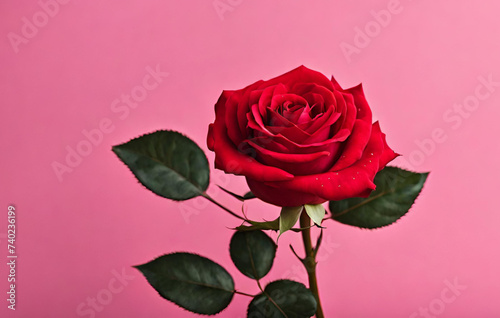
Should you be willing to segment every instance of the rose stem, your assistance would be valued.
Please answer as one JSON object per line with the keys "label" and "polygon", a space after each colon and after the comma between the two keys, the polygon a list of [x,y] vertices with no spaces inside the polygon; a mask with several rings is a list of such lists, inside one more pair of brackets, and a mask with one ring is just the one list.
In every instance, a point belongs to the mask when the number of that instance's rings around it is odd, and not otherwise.
{"label": "rose stem", "polygon": [[234,293],[237,294],[238,294],[254,298],[255,297],[257,296],[255,295],[253,295],[242,292],[235,290],[234,289]]}
{"label": "rose stem", "polygon": [[317,263],[315,257],[315,253],[314,249],[312,245],[311,236],[310,224],[311,220],[307,213],[302,213],[300,219],[300,226],[305,230],[302,230],[302,237],[304,245],[306,255],[303,263],[305,267],[308,274],[309,283],[309,287],[317,302],[316,318],[324,318],[324,315],[320,300],[319,294],[318,285],[316,274],[316,267]]}
{"label": "rose stem", "polygon": [[224,206],[216,201],[206,193],[205,192],[200,195],[202,196],[219,207],[221,208],[235,217],[240,219],[246,221],[246,219],[236,214],[229,209]]}

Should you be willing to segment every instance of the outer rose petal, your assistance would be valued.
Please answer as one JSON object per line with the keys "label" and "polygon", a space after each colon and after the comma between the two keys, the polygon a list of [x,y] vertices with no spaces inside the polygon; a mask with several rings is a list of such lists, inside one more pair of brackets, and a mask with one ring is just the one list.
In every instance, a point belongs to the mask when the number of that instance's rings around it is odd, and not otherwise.
{"label": "outer rose petal", "polygon": [[[357,113],[358,111],[356,107],[354,97],[350,94],[341,93],[337,91],[334,94],[337,96],[339,112],[342,112],[341,116],[333,128],[338,131],[345,129],[349,131],[352,131],[355,121],[358,117]],[[341,111],[340,107],[343,107],[344,111]]]}
{"label": "outer rose petal", "polygon": [[329,151],[322,151],[306,154],[300,154],[282,153],[269,150],[269,148],[264,148],[250,141],[249,144],[256,150],[258,161],[271,166],[278,166],[282,169],[294,175],[305,175],[317,173],[320,173],[328,169],[334,159]]}
{"label": "outer rose petal", "polygon": [[[313,153],[319,151],[328,151],[337,159],[340,150],[342,145],[341,144],[330,139],[326,141],[307,145],[301,145],[289,140],[280,134],[275,136],[260,136],[248,139],[263,147],[267,147],[267,145],[278,144],[284,147],[288,150],[286,151],[282,150],[279,152],[288,153],[299,153],[297,154]],[[272,149],[270,150],[276,151]]]}
{"label": "outer rose petal", "polygon": [[282,75],[264,82],[262,85],[268,86],[280,84],[280,83],[285,85],[289,87],[292,87],[297,84],[302,83],[314,83],[318,85],[323,86],[333,92],[333,85],[331,81],[325,76],[319,72],[311,70],[306,67],[302,65],[293,70],[286,73]]}
{"label": "outer rose petal", "polygon": [[[263,185],[255,180],[247,181],[253,193],[254,189],[257,193],[266,192],[261,199],[269,203],[281,206],[295,206],[303,204],[316,204],[331,200],[341,200],[354,197],[367,197],[375,187],[373,181],[375,174],[383,168],[380,164],[387,160],[391,151],[386,144],[378,123],[374,123],[372,129],[372,134],[360,160],[348,168],[337,172],[329,172],[320,174],[303,176],[297,176],[293,179],[288,181],[264,182]],[[285,197],[281,194],[287,192],[283,190],[295,192],[297,197],[295,198]],[[303,199],[307,197],[309,201],[300,201],[299,198]]]}
{"label": "outer rose petal", "polygon": [[256,180],[263,181],[290,180],[294,176],[278,168],[267,166],[258,162],[253,158],[238,151],[227,135],[227,128],[224,121],[225,117],[225,102],[228,94],[222,93],[216,106],[216,119],[214,123],[209,126],[209,130],[207,138],[207,144],[210,150],[214,151],[216,155],[215,162],[215,167],[229,173],[240,175],[248,176]]}
{"label": "outer rose petal", "polygon": [[342,91],[343,89],[340,85],[335,79],[332,75],[331,80],[331,81],[333,85],[335,90],[337,90]]}
{"label": "outer rose petal", "polygon": [[350,136],[346,142],[343,154],[331,169],[333,171],[338,171],[350,166],[351,165],[361,158],[365,147],[371,135],[370,131],[372,128],[372,115],[371,110],[365,98],[361,84],[357,86],[349,89],[346,92],[350,92],[354,98],[354,103],[357,108],[357,118]]}
{"label": "outer rose petal", "polygon": [[[387,145],[386,139],[386,135],[383,133],[381,133],[384,146],[384,150],[381,156],[380,155],[379,167],[382,167],[378,170],[381,170],[390,162],[399,156],[401,155],[396,153]],[[379,122],[375,123],[378,124],[378,123]]]}
{"label": "outer rose petal", "polygon": [[307,202],[307,204],[320,204],[326,201],[324,199],[309,193],[299,192],[284,188],[276,188],[268,186],[261,182],[256,181],[247,177],[246,179],[247,183],[253,194],[263,201],[279,206],[300,206]]}
{"label": "outer rose petal", "polygon": [[[228,131],[227,132],[229,137],[233,143],[239,143],[243,138],[242,130],[240,128],[238,124],[237,118],[238,102],[242,95],[242,91],[223,91],[222,95],[226,96],[224,99],[220,98],[215,107],[225,107],[225,120]],[[216,106],[220,103],[220,106]]]}
{"label": "outer rose petal", "polygon": [[252,84],[241,90],[241,98],[238,99],[237,112],[237,119],[238,125],[241,131],[242,136],[246,136],[247,132],[247,118],[246,114],[247,114],[251,106],[248,102],[251,96],[251,93],[259,87],[263,81],[259,81],[253,84]]}
{"label": "outer rose petal", "polygon": [[330,155],[332,162],[338,159],[341,144],[336,142],[330,142],[320,143],[313,145],[302,146],[294,143],[281,136],[277,136],[272,138],[266,137],[258,137],[246,140],[246,142],[251,142],[261,147],[264,147],[269,150],[286,154],[308,154],[325,151],[330,153]]}

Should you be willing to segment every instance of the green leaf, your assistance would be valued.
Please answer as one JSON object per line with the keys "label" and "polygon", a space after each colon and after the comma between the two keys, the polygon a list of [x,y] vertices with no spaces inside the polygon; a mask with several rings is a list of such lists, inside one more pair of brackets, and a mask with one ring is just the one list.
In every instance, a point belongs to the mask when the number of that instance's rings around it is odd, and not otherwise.
{"label": "green leaf", "polygon": [[207,188],[209,184],[209,168],[207,159],[203,151],[190,139],[177,132],[162,130],[136,138],[126,143],[111,148],[115,153],[130,169],[139,181],[148,189],[160,196],[175,200],[186,200],[201,195]]}
{"label": "green leaf", "polygon": [[321,225],[323,218],[325,217],[326,211],[323,205],[322,204],[314,205],[306,205],[308,204],[304,205],[305,210],[308,215],[313,221],[316,225]]}
{"label": "green leaf", "polygon": [[265,288],[264,292],[256,296],[250,303],[248,308],[247,317],[258,318],[304,318],[313,316],[317,308],[317,303],[313,295],[310,290],[300,283],[288,280],[280,280],[269,283]]}
{"label": "green leaf", "polygon": [[303,205],[298,207],[284,207],[282,208],[279,220],[279,227],[280,235],[289,230],[296,224],[300,216],[303,209]]}
{"label": "green leaf", "polygon": [[141,265],[135,267],[141,271],[153,288],[164,298],[192,312],[200,314],[212,315],[220,312],[228,306],[232,299],[234,294],[234,281],[228,272],[222,267],[216,263],[208,259],[195,254],[185,253],[175,253],[162,256],[148,263]]}
{"label": "green leaf", "polygon": [[377,187],[368,198],[354,198],[338,201],[331,201],[329,206],[333,219],[341,223],[363,228],[373,229],[389,225],[393,223],[406,214],[421,191],[429,173],[416,173],[394,167],[387,167],[376,175],[374,182]]}
{"label": "green leaf", "polygon": [[261,279],[271,270],[276,253],[276,245],[273,240],[262,231],[257,230],[255,231],[239,231],[235,232],[231,239],[230,246],[230,255],[233,262],[240,272],[252,279]]}
{"label": "green leaf", "polygon": [[252,192],[248,192],[244,195],[243,196],[236,194],[235,193],[230,191],[226,189],[221,186],[218,186],[220,189],[237,199],[241,201],[249,200],[250,199],[256,198],[253,194]]}
{"label": "green leaf", "polygon": [[242,225],[237,227],[236,226],[236,230],[241,231],[265,230],[273,230],[278,231],[279,229],[279,225],[280,219],[278,216],[278,218],[272,221],[259,222],[250,220],[245,220],[252,225],[248,226]]}

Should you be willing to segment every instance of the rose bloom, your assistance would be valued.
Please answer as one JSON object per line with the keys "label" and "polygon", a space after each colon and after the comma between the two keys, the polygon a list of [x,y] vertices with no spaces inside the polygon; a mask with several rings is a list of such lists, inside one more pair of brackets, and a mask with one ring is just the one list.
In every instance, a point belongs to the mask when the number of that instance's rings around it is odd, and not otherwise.
{"label": "rose bloom", "polygon": [[223,91],[215,106],[216,117],[214,123],[210,124],[207,141],[208,148],[215,152],[215,167],[229,173],[245,176],[249,187],[255,196],[266,202],[279,206],[300,206],[306,204],[319,204],[332,200],[340,200],[353,197],[367,197],[375,188],[373,181],[376,174],[398,155],[388,147],[378,122],[372,124],[372,115],[361,85],[343,90],[334,78],[330,80],[319,72],[301,66],[269,81],[259,81],[240,90]]}

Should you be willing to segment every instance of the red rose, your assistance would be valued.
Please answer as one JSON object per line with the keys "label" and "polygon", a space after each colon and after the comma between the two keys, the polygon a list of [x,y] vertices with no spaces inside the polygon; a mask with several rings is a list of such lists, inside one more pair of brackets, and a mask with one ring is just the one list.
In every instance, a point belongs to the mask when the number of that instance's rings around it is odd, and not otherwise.
{"label": "red rose", "polygon": [[377,122],[372,125],[372,115],[361,85],[344,90],[334,79],[330,80],[320,73],[302,66],[269,81],[259,81],[243,89],[223,92],[215,106],[216,118],[214,123],[210,124],[207,141],[209,149],[215,152],[215,167],[229,173],[245,176],[251,191],[263,201],[280,206],[300,206],[304,204],[318,204],[331,200],[340,200],[353,197],[367,197],[375,187],[373,180],[376,174],[397,156],[388,146]]}

